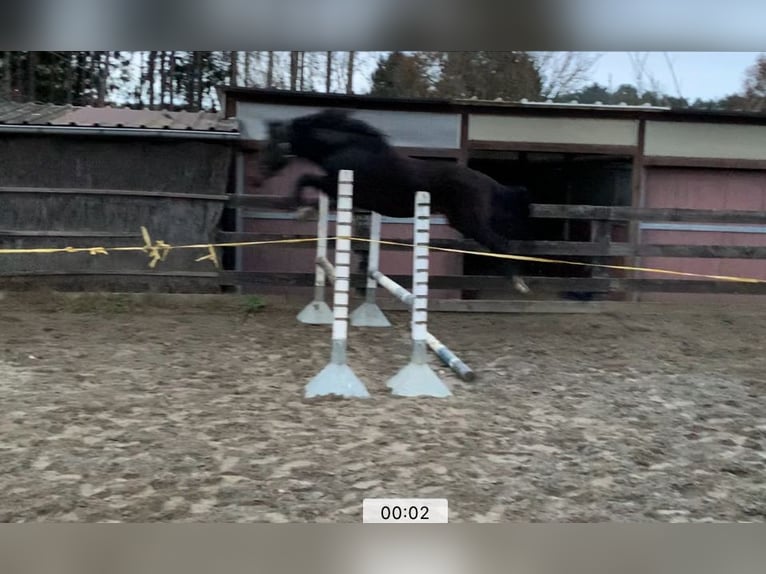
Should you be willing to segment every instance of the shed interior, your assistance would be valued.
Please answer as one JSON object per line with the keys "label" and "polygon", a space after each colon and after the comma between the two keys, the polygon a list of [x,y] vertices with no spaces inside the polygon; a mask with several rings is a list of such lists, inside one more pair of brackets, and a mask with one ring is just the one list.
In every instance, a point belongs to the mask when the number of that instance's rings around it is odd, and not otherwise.
{"label": "shed interior", "polygon": [[[601,154],[474,150],[470,153],[468,166],[507,184],[527,185],[534,203],[546,204],[615,205],[631,206],[632,157]],[[591,222],[583,220],[536,219],[533,229],[533,240],[587,242],[592,240]],[[527,276],[592,277],[593,268],[547,263],[522,262],[523,272]],[[465,256],[464,261],[464,274],[469,275],[503,275],[500,260],[480,256]],[[627,240],[627,224],[614,224],[611,237],[613,241]],[[597,258],[540,255],[548,258],[564,260],[597,262]],[[465,292],[464,297],[478,296],[478,293]]]}

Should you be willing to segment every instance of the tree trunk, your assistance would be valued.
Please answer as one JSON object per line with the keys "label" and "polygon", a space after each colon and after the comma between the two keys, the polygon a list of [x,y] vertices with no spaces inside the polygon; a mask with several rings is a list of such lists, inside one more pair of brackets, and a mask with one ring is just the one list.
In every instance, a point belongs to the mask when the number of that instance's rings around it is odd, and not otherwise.
{"label": "tree trunk", "polygon": [[85,105],[85,80],[84,76],[85,72],[85,67],[87,63],[85,56],[85,52],[75,52],[76,56],[74,89],[73,94],[72,103],[76,105]]}
{"label": "tree trunk", "polygon": [[159,102],[160,108],[165,108],[165,98],[167,77],[166,68],[166,51],[160,51],[159,54],[160,76],[160,84]]}
{"label": "tree trunk", "polygon": [[75,70],[76,68],[73,60],[74,56],[71,52],[67,52],[68,56],[66,60],[67,62],[65,69],[64,83],[65,97],[65,102],[67,105],[71,105],[73,100],[73,89]]}
{"label": "tree trunk", "polygon": [[170,51],[169,56],[169,67],[168,90],[168,103],[171,110],[174,109],[174,105],[175,101],[174,98],[176,91],[175,77],[176,75],[176,51]]}
{"label": "tree trunk", "polygon": [[290,51],[290,91],[296,91],[297,86],[298,66],[298,56],[299,52],[295,51]]}
{"label": "tree trunk", "polygon": [[233,88],[237,86],[238,76],[238,51],[230,51],[230,84]]}
{"label": "tree trunk", "polygon": [[202,102],[203,100],[203,75],[204,77],[202,53],[195,52],[195,57],[196,63],[195,67],[196,73],[197,83],[196,104],[195,111],[201,111],[203,106]]}
{"label": "tree trunk", "polygon": [[266,87],[269,88],[273,87],[274,58],[274,51],[269,51],[268,54],[267,75],[266,80]]}
{"label": "tree trunk", "polygon": [[154,110],[155,104],[155,83],[154,78],[156,65],[157,51],[149,51],[148,59],[147,72],[148,88],[149,108]]}
{"label": "tree trunk", "polygon": [[332,59],[333,51],[326,51],[326,66],[325,83],[325,87],[326,93],[330,93],[331,89],[332,64]]}
{"label": "tree trunk", "polygon": [[250,80],[251,56],[251,51],[245,51],[244,60],[244,75],[243,82],[245,87],[249,87],[251,83]]}
{"label": "tree trunk", "polygon": [[106,95],[108,86],[109,70],[109,51],[103,51],[99,53],[98,68],[98,96],[97,107],[104,107],[106,103]]}
{"label": "tree trunk", "polygon": [[33,51],[28,52],[27,67],[28,76],[27,77],[27,101],[36,101],[36,83],[35,85],[37,62],[37,53]]}
{"label": "tree trunk", "polygon": [[2,95],[9,100],[11,99],[12,83],[11,71],[12,63],[12,52],[6,50],[3,54],[3,66],[2,89]]}
{"label": "tree trunk", "polygon": [[191,110],[194,101],[194,97],[195,57],[195,53],[191,52],[185,72],[186,92],[186,109]]}
{"label": "tree trunk", "polygon": [[347,79],[346,94],[353,94],[353,79],[354,69],[355,51],[349,51],[348,57],[347,70]]}
{"label": "tree trunk", "polygon": [[299,82],[299,90],[304,92],[305,86],[305,51],[299,51],[298,54],[298,60]]}

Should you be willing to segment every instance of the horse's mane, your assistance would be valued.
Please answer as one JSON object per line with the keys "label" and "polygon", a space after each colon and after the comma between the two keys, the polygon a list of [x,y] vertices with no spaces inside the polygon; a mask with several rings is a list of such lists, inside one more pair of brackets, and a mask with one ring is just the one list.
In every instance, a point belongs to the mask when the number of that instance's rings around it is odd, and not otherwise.
{"label": "horse's mane", "polygon": [[303,127],[333,129],[364,136],[375,138],[387,143],[388,139],[385,134],[369,124],[361,120],[351,117],[348,111],[337,109],[326,109],[322,111],[302,118],[295,121]]}

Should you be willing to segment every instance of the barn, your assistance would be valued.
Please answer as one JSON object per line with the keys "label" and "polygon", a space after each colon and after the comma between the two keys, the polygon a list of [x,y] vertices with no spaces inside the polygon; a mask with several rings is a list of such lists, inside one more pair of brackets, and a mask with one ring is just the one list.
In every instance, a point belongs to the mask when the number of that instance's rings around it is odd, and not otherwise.
{"label": "barn", "polygon": [[[300,168],[264,185],[257,171],[257,149],[264,138],[266,121],[288,119],[325,108],[346,108],[389,135],[392,144],[413,157],[464,164],[484,172],[505,183],[523,183],[529,187],[536,204],[729,211],[762,212],[766,206],[766,115],[675,110],[664,107],[540,102],[412,100],[289,92],[244,88],[224,88],[221,93],[226,116],[238,118],[243,147],[239,156],[239,193],[258,195],[284,195]],[[716,257],[701,246],[764,247],[766,226],[730,223],[703,224],[689,221],[625,220],[598,221],[549,216],[536,224],[536,243],[526,253],[560,260],[657,267],[702,274],[722,274],[766,278],[766,264],[746,250],[736,257]],[[247,252],[238,261],[239,270],[269,273],[310,273],[313,267],[312,250],[287,247]],[[314,223],[290,221],[291,215],[265,210],[248,210],[241,215],[237,229],[244,232],[313,234]],[[527,276],[543,278],[656,278],[656,274],[597,269],[548,262],[527,264]],[[493,275],[489,258],[433,252],[433,275]],[[706,293],[699,287],[693,295],[650,291],[610,294],[611,298],[655,301],[681,298],[714,301],[736,298],[732,293]],[[507,289],[488,289],[479,285],[470,289],[434,291],[436,297],[491,298],[516,296]],[[397,252],[385,253],[380,266],[385,273],[406,273],[408,258]],[[403,239],[410,232],[406,220],[384,220],[384,239]],[[434,238],[447,240],[460,238],[437,217],[433,227]],[[559,281],[556,288],[563,292],[565,283]],[[671,258],[664,253],[682,253]],[[449,287],[448,280],[436,284]]]}

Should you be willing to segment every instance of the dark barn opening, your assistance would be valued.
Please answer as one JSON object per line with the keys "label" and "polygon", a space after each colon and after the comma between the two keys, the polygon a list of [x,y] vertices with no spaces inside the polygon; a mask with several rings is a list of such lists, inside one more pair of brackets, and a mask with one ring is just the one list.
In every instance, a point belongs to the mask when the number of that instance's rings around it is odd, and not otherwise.
{"label": "dark barn opening", "polygon": [[[506,184],[527,185],[534,204],[620,205],[631,206],[632,157],[574,153],[490,151],[475,150],[470,153],[468,165]],[[544,219],[538,218],[533,223],[532,241],[560,241],[589,242],[593,240],[593,230],[591,220]],[[526,277],[594,277],[594,268],[541,262],[521,262],[523,273]],[[503,275],[501,260],[479,256],[464,256],[464,275]],[[569,261],[613,263],[609,258],[540,254],[539,257]],[[463,298],[523,297],[514,291],[500,294],[486,293],[473,290],[463,292]],[[615,222],[610,235],[612,241],[627,241],[628,225]],[[533,297],[538,298],[542,295],[536,292]]]}

